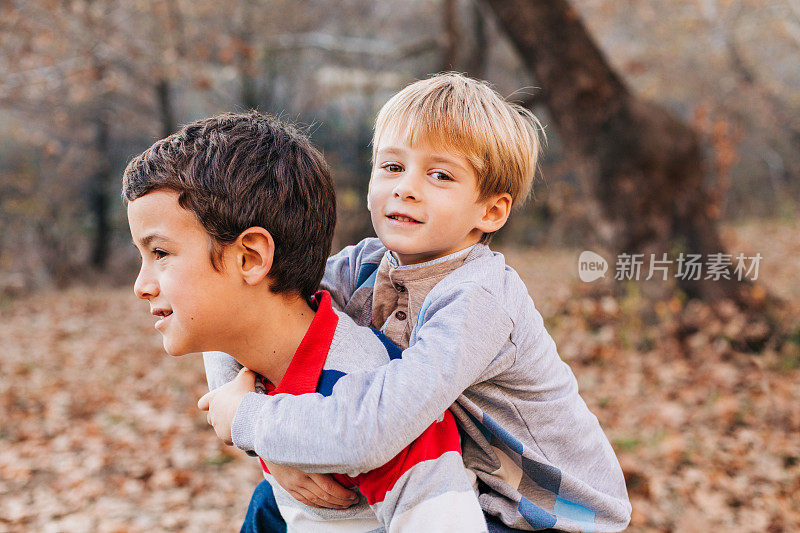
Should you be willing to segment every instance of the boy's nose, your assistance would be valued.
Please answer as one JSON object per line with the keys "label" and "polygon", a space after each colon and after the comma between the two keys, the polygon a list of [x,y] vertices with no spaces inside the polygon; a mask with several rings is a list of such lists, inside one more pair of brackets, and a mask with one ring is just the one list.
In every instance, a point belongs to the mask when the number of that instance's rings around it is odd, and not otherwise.
{"label": "boy's nose", "polygon": [[419,197],[418,183],[417,178],[410,173],[408,173],[397,181],[393,193],[394,197],[402,199],[408,199],[415,200]]}
{"label": "boy's nose", "polygon": [[143,267],[140,271],[134,284],[134,291],[137,296],[142,299],[150,299],[158,294],[158,285],[152,277],[147,276]]}

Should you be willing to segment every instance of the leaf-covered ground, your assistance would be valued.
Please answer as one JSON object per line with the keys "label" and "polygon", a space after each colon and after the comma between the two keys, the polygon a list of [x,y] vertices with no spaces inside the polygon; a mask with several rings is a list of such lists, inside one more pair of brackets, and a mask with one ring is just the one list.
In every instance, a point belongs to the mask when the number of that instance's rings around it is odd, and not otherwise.
{"label": "leaf-covered ground", "polygon": [[[508,261],[521,272],[562,353],[575,372],[586,400],[605,428],[623,464],[634,509],[631,531],[800,531],[800,340],[799,225],[793,222],[756,222],[725,229],[729,250],[763,254],[759,279],[767,289],[795,305],[784,319],[794,333],[780,348],[770,342],[757,354],[739,352],[732,341],[750,326],[735,311],[715,315],[704,305],[673,305],[656,310],[659,321],[647,325],[633,311],[636,295],[619,298],[593,296],[576,278],[577,250],[506,250]],[[194,403],[206,390],[200,357],[171,358],[164,353],[145,303],[136,300],[130,289],[77,289],[0,302],[0,531],[238,531],[251,491],[260,478],[257,462],[219,443]]]}

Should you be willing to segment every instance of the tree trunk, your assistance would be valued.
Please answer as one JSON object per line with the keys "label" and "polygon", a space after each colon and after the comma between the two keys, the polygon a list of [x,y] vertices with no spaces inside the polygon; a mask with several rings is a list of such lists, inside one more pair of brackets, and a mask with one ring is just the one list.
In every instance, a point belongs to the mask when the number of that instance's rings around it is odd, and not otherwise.
{"label": "tree trunk", "polygon": [[[614,254],[629,253],[655,254],[658,260],[665,251],[701,254],[704,261],[713,253],[724,252],[714,221],[713,205],[703,183],[702,154],[698,138],[693,130],[660,107],[635,97],[607,62],[574,10],[566,0],[483,0],[493,11],[526,65],[542,86],[540,100],[549,110],[567,155],[573,160],[590,202],[589,215],[597,226],[602,243]],[[679,285],[690,296],[712,301],[727,297],[743,303],[742,283],[735,280],[680,280]]]}
{"label": "tree trunk", "polygon": [[177,128],[174,112],[171,99],[171,85],[168,77],[164,76],[158,82],[155,87],[159,110],[159,116],[161,124],[162,136],[166,137],[175,132]]}
{"label": "tree trunk", "polygon": [[100,270],[104,270],[108,260],[110,231],[109,216],[109,201],[107,188],[111,177],[111,171],[109,161],[109,126],[105,119],[98,116],[96,123],[95,142],[94,148],[97,156],[96,169],[91,179],[90,186],[89,208],[94,220],[94,232],[92,243],[91,265]]}

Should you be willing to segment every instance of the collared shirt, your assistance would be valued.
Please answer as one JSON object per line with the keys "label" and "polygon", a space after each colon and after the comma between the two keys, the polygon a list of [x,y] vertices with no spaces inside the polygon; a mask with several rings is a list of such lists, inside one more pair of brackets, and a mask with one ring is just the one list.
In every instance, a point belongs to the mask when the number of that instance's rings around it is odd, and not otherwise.
{"label": "collared shirt", "polygon": [[383,257],[377,269],[372,299],[372,327],[379,329],[386,334],[388,338],[402,349],[407,349],[411,335],[426,297],[432,288],[445,277],[463,264],[472,247],[423,263],[400,266],[389,250]]}

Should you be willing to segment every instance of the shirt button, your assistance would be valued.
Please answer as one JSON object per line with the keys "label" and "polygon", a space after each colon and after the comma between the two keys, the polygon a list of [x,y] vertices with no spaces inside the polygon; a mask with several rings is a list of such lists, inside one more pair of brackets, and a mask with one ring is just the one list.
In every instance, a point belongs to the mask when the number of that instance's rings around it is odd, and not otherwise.
{"label": "shirt button", "polygon": [[406,289],[404,285],[400,284],[396,284],[395,287],[396,291],[400,293],[402,293],[406,291]]}
{"label": "shirt button", "polygon": [[395,317],[399,320],[405,320],[407,316],[405,312],[401,311],[397,311],[395,314]]}

